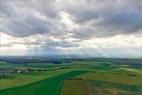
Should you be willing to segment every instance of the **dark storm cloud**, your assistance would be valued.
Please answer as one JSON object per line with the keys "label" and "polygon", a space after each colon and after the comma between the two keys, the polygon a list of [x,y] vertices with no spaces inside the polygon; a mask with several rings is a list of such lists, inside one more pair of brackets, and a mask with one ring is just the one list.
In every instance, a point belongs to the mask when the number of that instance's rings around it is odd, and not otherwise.
{"label": "dark storm cloud", "polygon": [[19,0],[21,1],[16,0],[12,1],[13,0],[4,1],[6,0],[1,0],[1,6],[0,15],[3,20],[1,22],[3,27],[1,27],[1,31],[7,34],[17,37],[25,37],[37,34],[46,34],[49,36],[56,36],[54,37],[62,36],[66,36],[68,31],[64,28],[60,21],[59,14],[62,11],[64,11],[70,15],[71,15],[72,19],[75,23],[79,25],[79,27],[77,27],[71,30],[72,35],[69,37],[72,37],[82,39],[91,39],[94,37],[107,37],[116,35],[121,34],[125,35],[132,34],[142,33],[142,11],[141,13],[142,7],[142,1],[140,0],[80,0],[80,2],[76,1],[57,2],[53,0],[40,0],[35,2],[34,0]]}
{"label": "dark storm cloud", "polygon": [[7,16],[8,17],[13,16],[14,7],[12,3],[8,1],[6,2],[5,0],[1,0],[0,3],[0,16],[5,16],[3,17]]}
{"label": "dark storm cloud", "polygon": [[130,35],[141,34],[142,32],[142,11],[141,13],[142,7],[142,1],[138,0],[124,0],[126,1],[118,0],[93,0],[95,1],[89,0],[89,2],[87,2],[85,6],[88,6],[86,7],[79,8],[83,10],[81,10],[77,11],[70,8],[68,9],[70,13],[70,14],[74,15],[75,22],[76,21],[82,26],[77,29],[74,29],[73,36],[73,37],[83,39],[91,39],[94,37],[108,37],[121,34],[123,35],[127,35],[132,34]]}
{"label": "dark storm cloud", "polygon": [[[87,21],[84,23],[82,23],[82,27],[79,28],[74,30],[74,37],[85,39],[89,39],[95,37],[107,37],[119,34],[127,35],[131,34],[135,34],[142,33],[142,12],[140,11],[123,11],[125,12],[121,12],[116,14],[103,16],[103,14],[100,18],[98,17],[97,19],[102,19],[96,23],[97,22],[93,19],[89,21]],[[89,23],[89,27],[88,25]]]}
{"label": "dark storm cloud", "polygon": [[4,32],[8,34],[16,37],[24,37],[36,34],[43,34],[47,32],[51,31],[50,28],[50,23],[47,21],[42,20],[33,16],[33,17],[28,16],[28,18],[22,19],[11,19],[7,22],[6,26],[7,27],[3,29]]}
{"label": "dark storm cloud", "polygon": [[112,16],[106,17],[103,22],[100,23],[100,27],[102,25],[103,27],[104,25],[106,29],[107,27],[111,28],[114,32],[114,30],[118,30],[124,33],[124,35],[127,31],[128,33],[131,32],[139,32],[142,28],[142,15],[141,11],[124,11],[126,12],[119,13]]}
{"label": "dark storm cloud", "polygon": [[[10,0],[8,1],[6,1],[2,0],[0,5],[1,5],[0,15],[2,20],[1,19],[2,27],[0,29],[3,32],[7,34],[11,35],[15,37],[25,37],[30,36],[36,34],[48,34],[46,33],[53,34],[51,33],[55,34],[57,33],[52,33],[55,31],[53,26],[54,21],[53,18],[47,17],[49,16],[42,13],[44,12],[41,12],[32,8],[28,7],[27,1],[21,3],[19,0],[19,2],[15,0],[15,2]],[[24,4],[22,8],[20,5],[22,4]],[[27,3],[27,8],[26,6]]]}
{"label": "dark storm cloud", "polygon": [[77,8],[79,7],[76,7],[74,8],[65,9],[70,13],[70,14],[74,16],[74,19],[76,22],[81,24],[82,23],[88,21],[92,19],[97,19],[98,15],[98,14],[99,13],[92,8],[93,9],[89,8],[91,9],[86,8],[88,9],[84,8],[86,9],[82,8],[82,11],[80,7],[78,8],[80,9],[78,10],[75,9]]}

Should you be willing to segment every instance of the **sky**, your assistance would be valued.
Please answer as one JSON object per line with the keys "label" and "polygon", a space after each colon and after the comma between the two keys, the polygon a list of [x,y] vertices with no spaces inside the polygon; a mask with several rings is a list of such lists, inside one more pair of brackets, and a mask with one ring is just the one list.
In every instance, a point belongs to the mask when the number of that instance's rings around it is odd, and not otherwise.
{"label": "sky", "polygon": [[0,55],[20,56],[24,55],[43,56],[58,55],[60,54],[68,56],[71,55],[76,55],[84,57],[142,57],[142,0],[0,0]]}

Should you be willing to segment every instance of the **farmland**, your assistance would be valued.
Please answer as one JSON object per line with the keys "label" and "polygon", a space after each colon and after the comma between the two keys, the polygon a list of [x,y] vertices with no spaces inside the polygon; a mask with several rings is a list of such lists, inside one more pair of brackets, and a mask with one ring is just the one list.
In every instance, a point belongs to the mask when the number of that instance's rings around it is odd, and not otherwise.
{"label": "farmland", "polygon": [[0,95],[141,95],[142,93],[142,60],[140,59],[105,59],[100,59],[69,59],[64,60],[57,64],[50,62],[44,62],[40,60],[39,62],[33,63],[35,62],[30,62],[19,64],[13,62],[5,61],[0,61]]}
{"label": "farmland", "polygon": [[88,88],[86,83],[84,83],[86,82],[80,79],[69,79],[71,80],[66,80],[64,81],[64,85],[62,89],[61,95],[90,95],[91,94]]}

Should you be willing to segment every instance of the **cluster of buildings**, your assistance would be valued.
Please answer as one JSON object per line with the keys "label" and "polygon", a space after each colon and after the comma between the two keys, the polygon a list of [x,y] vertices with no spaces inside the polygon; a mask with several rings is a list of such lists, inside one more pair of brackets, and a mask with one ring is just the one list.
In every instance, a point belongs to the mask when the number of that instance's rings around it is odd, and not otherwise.
{"label": "cluster of buildings", "polygon": [[17,74],[24,73],[28,73],[34,71],[46,71],[46,69],[44,68],[0,68],[0,77],[2,77],[11,73],[19,73]]}

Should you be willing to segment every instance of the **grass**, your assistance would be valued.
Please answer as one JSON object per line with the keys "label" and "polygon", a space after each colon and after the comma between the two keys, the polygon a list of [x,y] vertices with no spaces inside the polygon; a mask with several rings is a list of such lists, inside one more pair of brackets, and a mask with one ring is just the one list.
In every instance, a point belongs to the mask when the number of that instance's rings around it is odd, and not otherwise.
{"label": "grass", "polygon": [[16,64],[12,64],[2,61],[0,61],[0,68],[10,68],[18,66]]}
{"label": "grass", "polygon": [[96,80],[88,80],[87,83],[88,85],[91,89],[92,95],[141,95],[142,93],[142,85],[131,85],[121,84],[104,81],[102,81],[98,80],[100,81]]}
{"label": "grass", "polygon": [[86,90],[84,89],[88,89],[85,83],[81,80],[66,80],[72,78],[80,78],[86,81],[87,81],[88,86],[91,90],[92,94],[90,95],[142,95],[142,68],[140,67],[127,64],[113,64],[113,61],[109,60],[96,60],[94,61],[89,60],[85,61],[73,61],[72,63],[68,64],[46,64],[41,63],[19,64],[12,64],[4,62],[0,62],[0,68],[30,68],[46,68],[47,71],[40,71],[25,73],[20,74],[12,73],[0,79],[0,95],[85,95],[81,92],[88,91]]}
{"label": "grass", "polygon": [[35,72],[27,74],[12,74],[10,75],[6,78],[0,79],[0,90],[10,88],[19,86],[23,86],[29,84],[39,81],[45,79],[55,76],[65,73],[72,71],[74,70],[72,69],[60,69],[58,70],[51,71],[41,72]]}
{"label": "grass", "polygon": [[16,87],[0,91],[1,95],[60,95],[60,93],[63,83],[64,79],[71,78],[75,76],[79,75],[83,73],[85,73],[85,71],[71,71],[73,72],[64,73],[64,74],[53,77],[43,80],[27,85],[19,87]]}
{"label": "grass", "polygon": [[133,76],[129,76],[124,74],[115,74],[111,73],[99,72],[95,72],[91,73],[93,72],[88,72],[88,73],[78,76],[80,78],[88,80],[99,80],[111,82],[117,83],[130,84],[141,84],[142,86],[142,76],[140,75]]}

